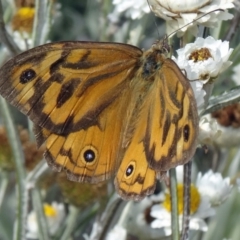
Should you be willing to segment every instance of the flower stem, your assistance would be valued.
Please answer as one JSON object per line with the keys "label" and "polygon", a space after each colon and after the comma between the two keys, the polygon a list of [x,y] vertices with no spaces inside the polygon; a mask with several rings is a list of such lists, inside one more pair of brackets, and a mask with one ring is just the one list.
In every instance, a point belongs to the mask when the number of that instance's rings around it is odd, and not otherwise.
{"label": "flower stem", "polygon": [[7,176],[6,172],[3,172],[2,170],[0,177],[0,181],[1,179],[0,184],[0,210],[3,202],[4,197],[6,193],[9,181],[8,177]]}
{"label": "flower stem", "polygon": [[39,45],[43,43],[43,38],[45,41],[44,30],[44,26],[47,21],[46,22],[47,6],[47,1],[45,0],[37,0],[35,1],[36,7],[35,6],[36,11],[36,15],[35,13],[33,32],[32,37],[33,43],[32,47],[38,46]]}
{"label": "flower stem", "polygon": [[42,240],[46,240],[50,239],[49,236],[49,231],[48,226],[44,212],[43,207],[43,203],[41,197],[40,191],[36,185],[31,191],[32,200],[34,208],[34,210],[36,213],[37,217],[38,227],[39,239]]}
{"label": "flower stem", "polygon": [[103,221],[102,219],[103,225],[102,223],[103,228],[101,233],[99,237],[99,240],[101,240],[105,239],[110,226],[113,220],[113,219],[116,215],[117,210],[118,210],[123,202],[125,204],[122,199],[113,197],[114,199],[115,200],[109,203],[112,203],[108,205],[105,211],[106,215],[105,214]]}
{"label": "flower stem", "polygon": [[2,98],[0,98],[0,107],[2,115],[4,119],[8,137],[12,150],[14,158],[13,157],[16,171],[17,181],[17,216],[16,223],[14,231],[14,240],[18,240],[22,239],[22,236],[25,236],[25,222],[27,211],[27,207],[26,209],[27,202],[25,194],[25,177],[26,175],[24,167],[25,158],[23,153],[22,148],[18,134],[13,122],[13,118],[11,116],[8,106],[7,102]]}
{"label": "flower stem", "polygon": [[6,30],[3,18],[3,11],[2,4],[1,0],[0,1],[0,42],[1,42],[6,46],[9,51],[13,56],[18,54],[19,52],[20,54],[20,50],[13,40],[9,35]]}
{"label": "flower stem", "polygon": [[176,171],[176,169],[175,168],[171,169],[170,170],[170,183],[171,201],[171,220],[172,236],[172,240],[179,240],[179,224],[178,215],[179,217],[178,210],[178,206],[177,189]]}
{"label": "flower stem", "polygon": [[77,218],[80,214],[81,213],[80,209],[74,206],[70,205],[69,208],[69,213],[67,217],[66,223],[66,227],[64,231],[59,239],[62,240],[66,240],[70,239],[73,232],[76,227],[76,222]]}
{"label": "flower stem", "polygon": [[183,214],[182,229],[181,240],[185,240],[188,239],[189,235],[189,230],[190,212],[190,205],[191,197],[190,199],[191,189],[191,169],[192,163],[190,160],[188,163],[184,165],[184,183],[183,202],[183,206],[184,206],[183,210]]}

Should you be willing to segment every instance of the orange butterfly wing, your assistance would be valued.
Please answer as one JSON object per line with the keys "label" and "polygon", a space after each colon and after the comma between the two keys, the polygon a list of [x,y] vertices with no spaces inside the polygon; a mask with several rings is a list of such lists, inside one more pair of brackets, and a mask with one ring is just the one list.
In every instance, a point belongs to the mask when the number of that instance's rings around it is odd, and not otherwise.
{"label": "orange butterfly wing", "polygon": [[28,116],[34,123],[37,140],[39,145],[45,142],[46,148],[45,156],[50,166],[55,170],[60,171],[64,169],[67,173],[69,179],[77,181],[95,183],[109,178],[115,173],[120,161],[119,154],[121,150],[121,134],[124,122],[124,115],[131,91],[130,82],[138,66],[142,51],[135,47],[123,44],[118,44],[83,42],[63,42],[61,43],[52,43],[37,47],[21,54],[9,61],[0,71],[0,92],[7,100]]}
{"label": "orange butterfly wing", "polygon": [[0,71],[0,83],[1,95],[25,114],[28,115],[35,124],[45,128],[52,132],[60,134],[64,134],[86,128],[92,124],[100,113],[117,98],[121,95],[123,89],[127,88],[138,66],[139,59],[142,55],[142,51],[135,47],[124,44],[96,43],[89,42],[64,42],[60,43],[52,43],[37,47],[25,52],[10,60]]}
{"label": "orange butterfly wing", "polygon": [[44,155],[49,165],[56,171],[65,170],[69,179],[74,181],[96,183],[108,179],[114,175],[119,165],[120,158],[119,156],[122,150],[121,146],[122,130],[124,122],[114,121],[117,114],[122,120],[121,116],[124,116],[127,102],[124,100],[128,100],[126,93],[123,100],[121,96],[100,113],[97,119],[97,123],[90,126],[86,129],[82,129],[68,134],[59,134],[51,133],[46,129],[36,126],[34,131],[37,137],[37,141],[40,146],[44,141],[47,149]]}
{"label": "orange butterfly wing", "polygon": [[192,157],[196,150],[198,130],[198,119],[196,102],[194,96],[194,94],[189,82],[174,61],[170,59],[165,59],[159,71],[155,74],[156,81],[156,85],[152,94],[152,100],[149,101],[147,108],[149,114],[146,128],[145,149],[150,167],[164,171],[181,164],[185,164]]}
{"label": "orange butterfly wing", "polygon": [[119,168],[115,181],[116,188],[124,199],[130,199],[139,200],[154,191],[156,174],[160,175],[171,168],[189,161],[195,152],[197,142],[198,126],[198,119],[196,103],[190,84],[177,65],[170,59],[163,56],[161,50],[153,48],[144,53],[142,65],[132,83],[134,87],[133,94],[137,95],[128,109],[130,117],[123,142],[125,147],[124,155]]}

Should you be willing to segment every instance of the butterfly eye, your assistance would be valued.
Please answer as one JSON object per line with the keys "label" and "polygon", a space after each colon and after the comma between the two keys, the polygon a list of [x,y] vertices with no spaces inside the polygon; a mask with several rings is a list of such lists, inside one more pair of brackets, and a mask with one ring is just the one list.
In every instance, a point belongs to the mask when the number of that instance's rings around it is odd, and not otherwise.
{"label": "butterfly eye", "polygon": [[188,142],[189,138],[190,130],[190,128],[188,124],[184,126],[183,133],[184,141],[187,142]]}
{"label": "butterfly eye", "polygon": [[23,71],[20,76],[20,83],[24,84],[31,81],[32,80],[36,77],[36,72],[32,69],[27,69]]}
{"label": "butterfly eye", "polygon": [[126,177],[130,177],[134,171],[135,167],[135,163],[133,162],[131,162],[128,166],[125,173]]}
{"label": "butterfly eye", "polygon": [[93,152],[90,148],[89,150],[86,150],[83,155],[86,162],[90,162],[94,161],[95,157],[95,155],[94,150]]}
{"label": "butterfly eye", "polygon": [[97,149],[94,147],[90,145],[91,146],[88,146],[84,147],[84,148],[81,153],[82,159],[82,160],[85,164],[88,163],[86,164],[91,164],[91,163],[93,164],[97,158],[98,154]]}

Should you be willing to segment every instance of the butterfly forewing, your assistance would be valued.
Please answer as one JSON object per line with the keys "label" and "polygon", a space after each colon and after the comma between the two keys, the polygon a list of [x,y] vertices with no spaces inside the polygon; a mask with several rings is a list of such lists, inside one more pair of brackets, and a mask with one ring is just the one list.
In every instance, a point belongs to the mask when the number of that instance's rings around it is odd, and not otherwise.
{"label": "butterfly forewing", "polygon": [[4,97],[25,114],[27,114],[34,123],[51,131],[57,133],[64,134],[91,126],[96,119],[99,113],[109,105],[113,100],[121,95],[122,90],[127,87],[139,63],[139,58],[142,54],[141,50],[132,46],[120,44],[113,44],[78,42],[65,42],[63,43],[49,44],[35,48],[19,55],[8,62],[0,71],[0,92]]}

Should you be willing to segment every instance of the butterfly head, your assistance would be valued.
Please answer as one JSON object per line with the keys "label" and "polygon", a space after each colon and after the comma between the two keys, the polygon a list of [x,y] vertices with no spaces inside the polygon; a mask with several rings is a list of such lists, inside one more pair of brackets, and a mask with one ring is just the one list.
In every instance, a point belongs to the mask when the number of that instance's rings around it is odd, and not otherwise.
{"label": "butterfly head", "polygon": [[168,45],[168,40],[166,37],[162,40],[156,41],[152,46],[150,50],[146,51],[143,58],[142,71],[142,77],[145,79],[150,79],[162,65],[164,62],[164,61],[168,56],[171,51],[171,48],[169,44]]}
{"label": "butterfly head", "polygon": [[152,50],[155,51],[160,51],[161,53],[162,54],[167,57],[168,57],[168,56],[172,51],[171,47],[168,42],[168,36],[166,35],[163,39],[159,40],[156,41],[152,46]]}

